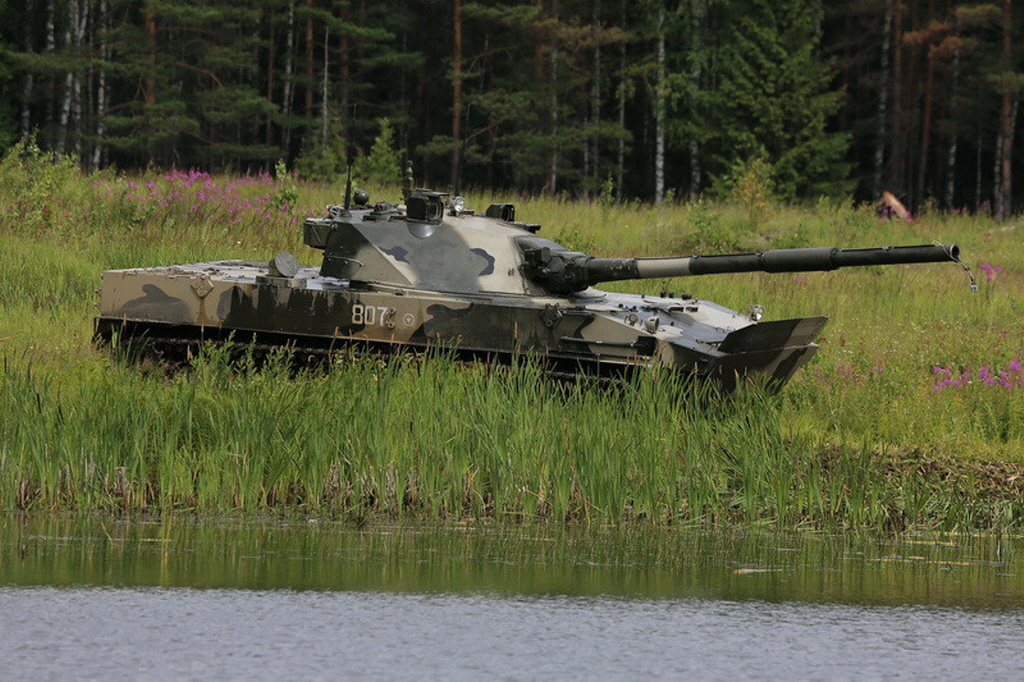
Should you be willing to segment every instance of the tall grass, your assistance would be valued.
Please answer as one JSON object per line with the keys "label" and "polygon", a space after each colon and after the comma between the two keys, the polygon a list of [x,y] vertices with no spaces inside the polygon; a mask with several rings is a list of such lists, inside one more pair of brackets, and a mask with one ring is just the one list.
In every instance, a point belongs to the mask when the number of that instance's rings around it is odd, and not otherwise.
{"label": "tall grass", "polygon": [[539,367],[464,367],[447,358],[349,358],[331,371],[294,375],[285,357],[256,370],[230,363],[222,350],[212,348],[199,355],[192,370],[169,378],[112,362],[101,371],[59,372],[7,361],[0,384],[4,410],[0,415],[0,507],[37,509],[207,510],[284,508],[362,518],[373,516],[432,518],[481,517],[698,524],[737,522],[789,527],[882,527],[935,526],[950,529],[1004,524],[1006,512],[1019,519],[1021,502],[1010,500],[1008,508],[977,499],[971,480],[943,486],[916,467],[902,467],[866,442],[857,448],[830,442],[827,435],[788,426],[785,403],[751,388],[728,401],[715,400],[704,388],[667,373],[641,377],[624,386],[600,389],[545,380]]}
{"label": "tall grass", "polygon": [[[517,201],[518,218],[544,224],[542,234],[597,255],[662,255],[817,245],[858,246],[956,241],[979,276],[982,291],[971,295],[965,275],[954,265],[901,266],[803,274],[758,274],[619,284],[621,290],[686,292],[739,309],[760,302],[772,319],[815,314],[831,315],[818,355],[777,398],[752,392],[718,403],[669,373],[653,373],[612,391],[545,381],[536,366],[462,368],[443,356],[428,360],[343,358],[327,373],[293,375],[282,360],[257,372],[230,366],[215,349],[203,353],[190,372],[169,378],[109,360],[89,345],[96,289],[102,269],[221,258],[267,258],[284,248],[313,264],[319,254],[301,245],[298,221],[341,199],[342,186],[308,186],[292,178],[234,178],[182,173],[86,176],[28,153],[0,162],[0,406],[0,508],[223,509],[293,508],[318,513],[446,518],[468,516],[660,523],[749,523],[796,527],[1020,527],[1024,441],[1024,378],[1019,383],[1022,340],[1019,313],[1023,260],[1014,223],[999,225],[980,217],[928,214],[911,223],[880,222],[871,210],[827,202],[811,208],[707,203],[623,206],[532,198]],[[492,197],[470,196],[470,204],[482,209]]]}

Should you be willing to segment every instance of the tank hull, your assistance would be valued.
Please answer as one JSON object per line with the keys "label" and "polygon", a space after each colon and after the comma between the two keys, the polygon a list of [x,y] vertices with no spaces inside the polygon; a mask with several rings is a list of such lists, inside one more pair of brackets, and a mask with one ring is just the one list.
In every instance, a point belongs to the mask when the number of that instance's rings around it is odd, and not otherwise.
{"label": "tank hull", "polygon": [[361,285],[339,278],[322,276],[317,268],[301,267],[292,277],[272,276],[266,262],[220,261],[104,272],[95,333],[100,344],[139,344],[145,351],[171,360],[184,359],[203,341],[225,342],[264,350],[287,346],[296,357],[313,361],[347,348],[391,354],[442,347],[462,358],[508,362],[524,354],[539,357],[553,374],[619,377],[640,369],[662,366],[716,381],[725,391],[734,389],[739,378],[760,379],[779,389],[817,350],[814,340],[827,319],[820,317],[755,323],[748,317],[706,301],[621,294],[590,289],[566,296],[534,296],[484,292],[471,294],[386,285]]}

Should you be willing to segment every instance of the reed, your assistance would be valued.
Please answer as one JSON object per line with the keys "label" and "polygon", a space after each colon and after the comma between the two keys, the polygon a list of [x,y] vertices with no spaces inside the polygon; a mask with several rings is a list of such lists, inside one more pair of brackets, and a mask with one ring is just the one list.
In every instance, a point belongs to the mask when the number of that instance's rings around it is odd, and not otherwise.
{"label": "reed", "polygon": [[853,449],[786,427],[786,402],[752,389],[722,403],[671,376],[639,378],[626,386],[595,391],[578,384],[551,383],[531,364],[519,368],[463,367],[446,358],[351,358],[329,372],[294,375],[285,357],[254,371],[231,363],[221,350],[210,348],[196,359],[193,371],[168,378],[113,363],[101,372],[55,373],[7,360],[0,389],[5,408],[1,420],[0,489],[6,509],[254,510],[277,507],[363,518],[371,516],[430,518],[481,517],[700,524],[718,522],[765,524],[788,527],[985,527],[1006,524],[1007,508],[971,496],[970,480],[942,487],[921,468],[924,456],[903,467],[867,445]]}
{"label": "reed", "polygon": [[[204,349],[190,371],[170,377],[107,358],[90,347],[94,291],[102,269],[214,258],[266,258],[285,248],[311,263],[318,255],[300,244],[297,220],[340,198],[341,187],[303,185],[292,179],[208,177],[201,174],[80,175],[36,161],[35,181],[0,184],[0,356],[0,508],[198,511],[277,509],[352,517],[478,518],[669,524],[735,523],[808,528],[1019,528],[1023,520],[1024,382],[1017,310],[1024,256],[1014,249],[1015,231],[977,217],[928,214],[912,224],[879,222],[871,211],[838,204],[749,210],[740,205],[700,203],[650,207],[523,198],[516,208],[521,219],[542,223],[548,236],[597,254],[647,255],[819,244],[854,246],[959,241],[979,276],[982,291],[973,295],[954,266],[894,267],[799,275],[726,276],[655,283],[622,283],[621,289],[685,291],[739,309],[760,302],[773,317],[832,314],[819,354],[778,397],[751,390],[721,402],[671,373],[655,372],[613,389],[552,382],[530,361],[514,368],[458,365],[450,356],[377,358],[339,356],[327,372],[295,374],[282,356],[257,371],[244,360],[233,364],[217,348]],[[298,192],[298,206],[272,206],[285,189]],[[0,182],[26,171],[0,163]]]}

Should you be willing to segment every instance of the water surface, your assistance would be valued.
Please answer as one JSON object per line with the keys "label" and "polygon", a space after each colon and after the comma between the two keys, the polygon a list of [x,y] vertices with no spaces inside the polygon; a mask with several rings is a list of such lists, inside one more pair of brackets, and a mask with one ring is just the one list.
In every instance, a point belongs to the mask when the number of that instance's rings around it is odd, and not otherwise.
{"label": "water surface", "polygon": [[916,537],[896,539],[697,533],[673,531],[614,532],[542,526],[454,527],[393,526],[358,529],[326,522],[197,521],[186,519],[116,521],[110,517],[0,516],[0,669],[7,678],[151,679],[157,676],[184,679],[360,678],[365,679],[629,679],[637,677],[704,679],[1019,679],[1024,676],[1024,575],[1019,538]]}

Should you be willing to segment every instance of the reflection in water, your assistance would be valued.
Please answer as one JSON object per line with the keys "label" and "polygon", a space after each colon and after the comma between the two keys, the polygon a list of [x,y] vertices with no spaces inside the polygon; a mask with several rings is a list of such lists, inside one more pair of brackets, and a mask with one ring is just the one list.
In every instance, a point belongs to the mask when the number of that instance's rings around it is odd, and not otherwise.
{"label": "reflection in water", "polygon": [[156,521],[119,521],[106,517],[0,515],[0,670],[13,679],[278,679],[616,679],[657,678],[716,680],[775,679],[1020,679],[1024,674],[1024,575],[1019,538],[870,538],[697,533],[646,529],[630,532],[524,524],[484,528],[405,526],[358,529],[326,522],[203,521],[174,516]]}
{"label": "reflection in water", "polygon": [[117,520],[107,517],[22,515],[0,515],[0,585],[93,585],[260,589],[470,593],[501,595],[612,595],[636,598],[698,597],[711,599],[873,604],[912,604],[979,608],[1024,607],[1024,543],[1019,539],[953,536],[910,538],[791,536],[762,533],[704,533],[649,529],[622,531],[526,524],[483,527],[433,527],[414,525],[360,529],[328,522],[289,522],[244,520],[200,521],[183,517],[167,517],[157,521]]}

